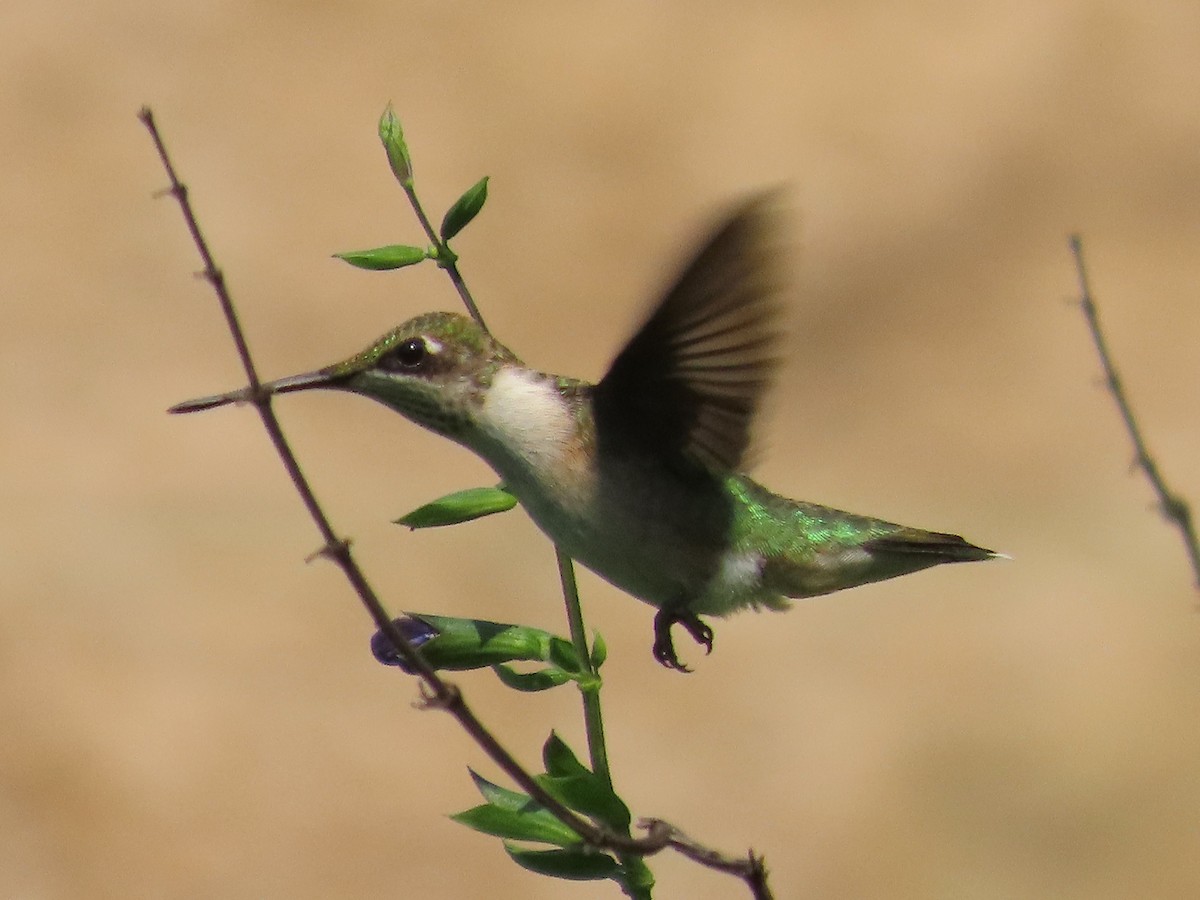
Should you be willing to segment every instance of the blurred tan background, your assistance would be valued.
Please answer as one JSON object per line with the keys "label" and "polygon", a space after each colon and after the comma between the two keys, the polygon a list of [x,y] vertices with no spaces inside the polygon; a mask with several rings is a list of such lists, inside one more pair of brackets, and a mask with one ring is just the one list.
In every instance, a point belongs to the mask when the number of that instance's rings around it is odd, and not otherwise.
{"label": "blurred tan background", "polygon": [[[477,801],[464,767],[499,776],[445,716],[413,710],[414,684],[368,658],[369,622],[334,567],[302,560],[319,542],[252,412],[231,409],[178,420],[163,413],[173,401],[242,384],[229,339],[173,201],[151,199],[166,181],[135,111],[152,104],[231,286],[266,378],[341,359],[399,320],[458,302],[436,270],[365,274],[328,258],[332,252],[420,238],[373,133],[389,99],[406,125],[425,201],[439,212],[480,175],[492,175],[490,204],[457,244],[492,328],[531,363],[595,379],[684,249],[720,205],[748,190],[785,182],[803,225],[787,363],[763,424],[762,480],[784,493],[965,536],[1013,554],[1015,562],[951,567],[717,625],[717,651],[683,678],[652,663],[650,609],[583,574],[589,622],[609,639],[605,701],[615,775],[637,814],[666,817],[715,847],[765,853],[779,898],[1177,898],[1200,894],[1200,615],[1180,540],[1152,509],[1078,312],[1066,234],[1081,229],[1117,360],[1168,478],[1200,504],[1200,253],[1200,9],[1193,2],[954,4],[609,4],[8,2],[0,13],[0,360],[0,572],[0,897],[614,898],[615,887],[547,881],[517,870],[498,846],[445,818]],[[481,462],[364,400],[317,395],[282,399],[279,412],[320,495],[390,606],[563,627],[550,547],[521,514],[415,535],[388,520],[445,491],[490,482]],[[473,704],[531,764],[550,726],[583,745],[573,693],[514,696],[481,674],[460,678]],[[663,899],[747,896],[734,881],[666,854],[653,862]]]}

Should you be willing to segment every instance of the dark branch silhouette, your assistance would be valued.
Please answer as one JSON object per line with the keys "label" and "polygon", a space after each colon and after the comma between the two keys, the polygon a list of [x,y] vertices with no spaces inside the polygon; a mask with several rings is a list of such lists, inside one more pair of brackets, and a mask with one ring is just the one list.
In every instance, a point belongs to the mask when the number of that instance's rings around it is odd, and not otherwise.
{"label": "dark branch silhouette", "polygon": [[1191,564],[1196,585],[1200,588],[1200,547],[1190,507],[1180,495],[1171,490],[1161,473],[1158,463],[1150,452],[1114,363],[1099,321],[1098,309],[1093,297],[1084,260],[1082,238],[1076,233],[1070,237],[1070,247],[1075,261],[1080,291],[1080,303],[1102,366],[1106,385],[1114,399],[1133,445],[1135,454],[1134,464],[1144,472],[1157,496],[1159,508],[1166,519],[1177,527],[1181,533]]}

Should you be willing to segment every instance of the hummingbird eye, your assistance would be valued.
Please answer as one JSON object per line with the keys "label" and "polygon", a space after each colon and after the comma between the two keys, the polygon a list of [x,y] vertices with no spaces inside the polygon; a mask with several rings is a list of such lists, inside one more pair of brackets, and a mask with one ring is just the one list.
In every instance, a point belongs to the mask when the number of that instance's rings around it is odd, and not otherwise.
{"label": "hummingbird eye", "polygon": [[425,360],[428,354],[428,350],[425,339],[418,337],[406,339],[381,360],[385,368],[397,371],[411,370],[420,366]]}

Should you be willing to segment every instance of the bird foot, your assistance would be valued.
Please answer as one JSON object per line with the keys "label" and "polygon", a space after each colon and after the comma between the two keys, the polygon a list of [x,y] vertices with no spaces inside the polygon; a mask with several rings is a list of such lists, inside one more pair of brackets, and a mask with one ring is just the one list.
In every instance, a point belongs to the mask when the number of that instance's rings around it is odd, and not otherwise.
{"label": "bird foot", "polygon": [[678,623],[683,625],[693,640],[705,647],[706,655],[712,651],[714,634],[711,628],[697,616],[686,609],[676,608],[663,608],[656,613],[654,621],[654,634],[653,655],[658,662],[668,668],[685,673],[692,670],[680,661],[674,647],[671,631],[672,626]]}

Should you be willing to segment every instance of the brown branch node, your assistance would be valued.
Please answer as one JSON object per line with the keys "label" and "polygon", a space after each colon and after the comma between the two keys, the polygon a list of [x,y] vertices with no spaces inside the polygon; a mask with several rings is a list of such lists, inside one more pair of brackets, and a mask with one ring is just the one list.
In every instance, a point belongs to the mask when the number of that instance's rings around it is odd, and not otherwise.
{"label": "brown branch node", "polygon": [[750,849],[745,858],[729,856],[695,841],[677,828],[664,820],[653,818],[639,819],[639,827],[647,829],[649,833],[646,840],[668,846],[695,862],[709,868],[739,877],[748,885],[755,900],[771,900],[772,896],[767,881],[767,872],[764,858]]}
{"label": "brown branch node", "polygon": [[456,684],[443,680],[441,690],[435,690],[424,682],[420,683],[421,700],[414,703],[414,707],[423,710],[438,710],[451,711],[456,707],[461,706],[463,701],[461,692]]}
{"label": "brown branch node", "polygon": [[350,559],[350,552],[351,540],[347,538],[339,538],[328,542],[305,557],[305,564],[311,563],[318,559],[325,559],[343,565]]}

